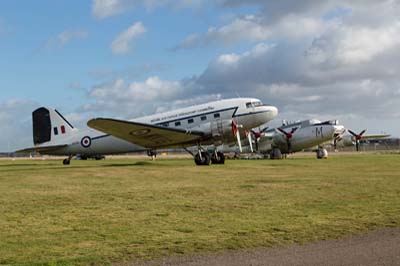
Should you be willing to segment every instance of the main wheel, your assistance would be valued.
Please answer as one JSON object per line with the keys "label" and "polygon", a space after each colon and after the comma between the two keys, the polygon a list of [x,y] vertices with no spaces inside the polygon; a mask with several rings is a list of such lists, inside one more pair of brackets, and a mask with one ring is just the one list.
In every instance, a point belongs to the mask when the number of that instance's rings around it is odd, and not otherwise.
{"label": "main wheel", "polygon": [[214,153],[216,152],[214,152],[211,157],[211,160],[212,164],[224,164],[225,162],[225,155],[221,152]]}
{"label": "main wheel", "polygon": [[318,149],[317,152],[317,159],[327,159],[328,157],[328,153],[326,149]]}
{"label": "main wheel", "polygon": [[[200,153],[197,153],[195,156],[195,161],[196,165],[204,165],[206,166],[210,165],[210,154],[209,156],[208,152],[203,151]],[[201,157],[200,155],[201,154]]]}
{"label": "main wheel", "polygon": [[68,159],[64,159],[63,161],[63,165],[70,165],[70,160]]}

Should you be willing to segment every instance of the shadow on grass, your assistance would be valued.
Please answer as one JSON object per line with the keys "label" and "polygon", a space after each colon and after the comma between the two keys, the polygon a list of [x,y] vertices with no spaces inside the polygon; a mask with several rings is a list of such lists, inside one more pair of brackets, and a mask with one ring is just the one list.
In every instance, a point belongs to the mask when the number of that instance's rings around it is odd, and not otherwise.
{"label": "shadow on grass", "polygon": [[170,167],[171,165],[154,162],[142,161],[127,163],[123,163],[101,164],[102,165],[95,164],[75,165],[71,162],[72,165],[66,166],[61,164],[53,163],[46,163],[16,164],[12,164],[0,165],[0,172],[15,172],[34,171],[39,169],[42,170],[57,170],[61,171],[79,169],[105,168],[130,167]]}
{"label": "shadow on grass", "polygon": [[132,163],[114,164],[100,165],[97,167],[123,167],[140,166],[164,166],[163,164],[159,164],[152,162],[140,161],[138,162]]}

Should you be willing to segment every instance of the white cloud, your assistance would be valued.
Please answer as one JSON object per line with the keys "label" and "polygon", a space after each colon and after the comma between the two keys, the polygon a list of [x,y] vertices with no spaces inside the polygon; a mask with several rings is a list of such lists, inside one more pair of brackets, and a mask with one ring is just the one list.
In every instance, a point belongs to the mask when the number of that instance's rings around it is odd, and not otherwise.
{"label": "white cloud", "polygon": [[122,13],[128,10],[134,6],[134,1],[124,0],[93,0],[92,5],[92,14],[98,19],[102,19]]}
{"label": "white cloud", "polygon": [[377,28],[372,28],[357,26],[351,26],[343,25],[331,31],[326,32],[323,36],[317,38],[308,51],[309,59],[317,63],[324,63],[348,65],[351,64],[360,64],[369,62],[381,54],[388,52],[392,52],[392,49],[396,49],[400,44],[400,20],[388,25]]}
{"label": "white cloud", "polygon": [[229,23],[220,27],[212,27],[208,29],[207,33],[203,34],[192,34],[187,37],[179,44],[172,49],[174,50],[187,49],[210,44],[222,44],[226,46],[241,42],[255,43],[268,40],[268,39],[287,38],[291,39],[308,37],[320,34],[337,23],[335,20],[325,21],[319,18],[305,17],[301,17],[290,14],[273,23],[267,23],[263,16],[249,15],[238,17]]}
{"label": "white cloud", "polygon": [[44,48],[48,50],[57,49],[57,48],[61,48],[73,40],[84,39],[88,37],[88,32],[85,30],[80,29],[76,29],[74,30],[66,30],[60,33],[56,36],[49,39],[46,43]]}
{"label": "white cloud", "polygon": [[132,41],[136,39],[140,36],[144,34],[147,30],[144,26],[142,22],[136,22],[126,30],[120,33],[114,40],[111,45],[112,52],[115,54],[126,54],[130,52],[131,51],[131,47],[130,46]]}
{"label": "white cloud", "polygon": [[159,7],[167,6],[173,9],[196,8],[200,7],[207,0],[93,0],[92,5],[92,15],[98,19],[103,19],[114,16],[124,13],[128,12],[136,6],[142,5],[148,10],[152,10]]}
{"label": "white cloud", "polygon": [[123,114],[131,117],[139,115],[143,112],[147,112],[153,108],[153,110],[167,102],[181,98],[185,91],[186,86],[180,81],[173,81],[163,80],[157,76],[153,76],[148,78],[142,82],[134,82],[128,83],[122,79],[117,79],[111,82],[107,82],[94,87],[90,90],[89,95],[91,102],[84,107],[84,111],[101,111],[106,110],[110,113],[117,114]]}

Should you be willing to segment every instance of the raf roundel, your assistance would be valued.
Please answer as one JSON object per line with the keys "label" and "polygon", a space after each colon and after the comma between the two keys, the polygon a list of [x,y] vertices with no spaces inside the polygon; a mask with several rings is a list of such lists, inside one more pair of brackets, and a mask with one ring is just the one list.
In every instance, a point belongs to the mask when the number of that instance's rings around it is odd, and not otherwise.
{"label": "raf roundel", "polygon": [[81,141],[81,145],[85,148],[89,148],[91,145],[92,141],[90,137],[88,136],[84,137],[83,137]]}

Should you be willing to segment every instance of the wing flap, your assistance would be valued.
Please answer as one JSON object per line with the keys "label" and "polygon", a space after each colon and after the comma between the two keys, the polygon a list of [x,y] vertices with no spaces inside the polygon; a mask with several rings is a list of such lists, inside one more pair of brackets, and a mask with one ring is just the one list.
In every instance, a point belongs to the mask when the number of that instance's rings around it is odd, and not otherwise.
{"label": "wing flap", "polygon": [[92,128],[113,136],[144,147],[147,148],[159,148],[174,147],[186,144],[193,143],[193,144],[202,138],[204,134],[200,132],[184,131],[186,130],[168,128],[152,125],[139,123],[135,122],[103,118],[98,118],[89,121],[88,126]]}

